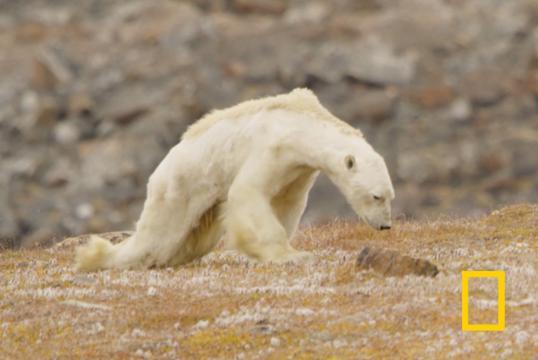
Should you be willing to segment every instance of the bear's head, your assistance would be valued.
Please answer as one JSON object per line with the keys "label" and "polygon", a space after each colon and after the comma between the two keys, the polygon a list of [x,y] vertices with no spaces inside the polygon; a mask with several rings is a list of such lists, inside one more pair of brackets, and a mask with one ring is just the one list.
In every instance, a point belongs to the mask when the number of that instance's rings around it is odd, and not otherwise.
{"label": "bear's head", "polygon": [[342,192],[353,209],[361,219],[374,228],[380,230],[390,229],[391,225],[391,203],[395,196],[393,186],[384,160],[364,139],[356,142],[344,152],[339,151],[337,162],[338,171],[331,177]]}

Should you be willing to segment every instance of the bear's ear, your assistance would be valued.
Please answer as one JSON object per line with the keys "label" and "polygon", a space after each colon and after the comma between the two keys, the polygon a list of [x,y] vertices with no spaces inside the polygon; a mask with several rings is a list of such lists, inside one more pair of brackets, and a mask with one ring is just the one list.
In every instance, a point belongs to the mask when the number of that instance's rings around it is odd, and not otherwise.
{"label": "bear's ear", "polygon": [[345,160],[344,158],[345,165],[348,170],[353,170],[356,166],[356,161],[354,156],[349,154],[350,155],[346,155]]}

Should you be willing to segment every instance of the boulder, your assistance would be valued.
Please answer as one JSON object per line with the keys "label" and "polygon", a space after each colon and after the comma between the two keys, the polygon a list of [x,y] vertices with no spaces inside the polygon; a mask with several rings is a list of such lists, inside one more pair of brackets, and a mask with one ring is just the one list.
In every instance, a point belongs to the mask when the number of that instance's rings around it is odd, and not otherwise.
{"label": "boulder", "polygon": [[391,250],[366,247],[363,248],[358,257],[356,263],[358,268],[362,270],[371,269],[385,276],[394,276],[399,277],[409,275],[414,275],[431,277],[435,277],[439,272],[438,267],[426,260],[414,258],[405,255],[401,255],[399,252]]}
{"label": "boulder", "polygon": [[18,226],[10,205],[9,192],[9,178],[4,174],[0,173],[0,250],[4,247],[8,247],[12,246],[14,242],[14,238],[18,235]]}

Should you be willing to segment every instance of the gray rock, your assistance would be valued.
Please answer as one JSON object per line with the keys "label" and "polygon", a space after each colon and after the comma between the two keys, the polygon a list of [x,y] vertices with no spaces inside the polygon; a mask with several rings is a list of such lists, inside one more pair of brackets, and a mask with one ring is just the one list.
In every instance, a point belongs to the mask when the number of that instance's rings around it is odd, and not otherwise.
{"label": "gray rock", "polygon": [[462,81],[461,91],[469,98],[472,103],[477,105],[486,106],[494,104],[501,100],[506,94],[508,84],[507,84],[501,71],[496,69],[480,69],[467,74]]}
{"label": "gray rock", "polygon": [[292,24],[318,23],[325,20],[328,17],[330,9],[325,2],[317,1],[311,1],[294,7],[288,8],[284,15],[284,19],[287,23]]}
{"label": "gray rock", "polygon": [[397,98],[395,94],[388,91],[369,91],[358,96],[357,101],[357,112],[356,114],[359,118],[374,122],[381,121],[388,118],[393,114],[395,103]]}
{"label": "gray rock", "polygon": [[367,83],[386,85],[394,84],[403,85],[410,83],[415,76],[416,70],[416,60],[414,56],[410,54],[397,54],[387,44],[373,38],[356,44],[346,44],[334,43],[324,44],[309,65],[309,72],[322,79],[329,82],[336,82],[348,76]]}
{"label": "gray rock", "polygon": [[67,145],[71,144],[75,144],[79,139],[80,141],[81,135],[80,130],[74,122],[70,121],[66,121],[58,124],[54,129],[54,139],[60,144]]}
{"label": "gray rock", "polygon": [[430,277],[435,277],[439,272],[438,267],[426,260],[414,258],[400,254],[396,251],[366,247],[363,248],[358,256],[356,264],[358,269],[371,269],[385,276],[394,276],[399,277],[409,275],[414,275]]}
{"label": "gray rock", "polygon": [[5,171],[0,172],[0,248],[13,246],[17,242],[16,240],[19,230],[15,217],[12,211],[12,207],[9,193],[10,195],[9,177]]}
{"label": "gray rock", "polygon": [[466,99],[461,98],[457,99],[449,106],[448,113],[449,118],[453,120],[458,122],[462,122],[468,120],[472,113],[472,108],[469,102]]}
{"label": "gray rock", "polygon": [[[231,106],[242,100],[284,92],[301,85],[312,88],[331,112],[361,129],[373,146],[384,156],[394,180],[397,195],[393,205],[395,217],[434,217],[440,213],[454,215],[477,214],[502,202],[538,201],[538,171],[535,161],[538,82],[538,31],[535,27],[537,8],[534,0],[446,1],[441,0],[363,1],[319,1],[208,0],[170,1],[89,0],[84,2],[25,0],[24,7],[17,1],[4,2],[1,18],[3,52],[0,70],[0,159],[2,173],[10,173],[9,208],[15,220],[15,240],[42,241],[72,233],[132,228],[142,205],[147,177],[188,125],[211,109]],[[323,177],[314,187],[304,221],[325,221],[337,216],[354,217],[345,200],[329,181]]]}
{"label": "gray rock", "polygon": [[33,115],[33,120],[32,125],[34,132],[40,132],[48,128],[51,128],[58,120],[61,111],[61,107],[57,98],[53,96],[43,96],[39,99],[39,103]]}
{"label": "gray rock", "polygon": [[414,79],[416,71],[416,57],[411,54],[396,54],[395,51],[386,44],[374,39],[359,45],[352,52],[352,59],[346,72],[346,74],[359,80],[371,83],[385,85],[394,84],[403,85],[408,84]]}
{"label": "gray rock", "polygon": [[231,5],[232,9],[240,13],[257,13],[272,14],[279,15],[285,12],[287,6],[287,2],[283,0],[275,0],[271,1],[261,0],[232,0]]}

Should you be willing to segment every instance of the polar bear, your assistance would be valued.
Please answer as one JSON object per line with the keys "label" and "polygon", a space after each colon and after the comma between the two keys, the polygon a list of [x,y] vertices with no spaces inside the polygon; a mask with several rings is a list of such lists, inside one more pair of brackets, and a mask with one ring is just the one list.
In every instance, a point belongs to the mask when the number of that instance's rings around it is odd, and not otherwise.
{"label": "polar bear", "polygon": [[309,253],[295,249],[288,243],[296,230],[306,206],[309,192],[319,173],[324,172],[344,195],[359,217],[376,229],[391,229],[391,202],[394,198],[394,191],[384,160],[367,142],[360,131],[335,117],[321,105],[317,98],[309,89],[300,88],[286,94],[247,101],[230,108],[210,113],[189,127],[179,144],[172,148],[149,178],[145,203],[134,234],[121,243],[114,245],[95,235],[88,244],[76,250],[76,268],[81,271],[115,268],[127,269],[174,266],[187,263],[208,253],[222,237],[228,245],[239,250],[250,257],[264,261],[285,262],[309,257]]}

